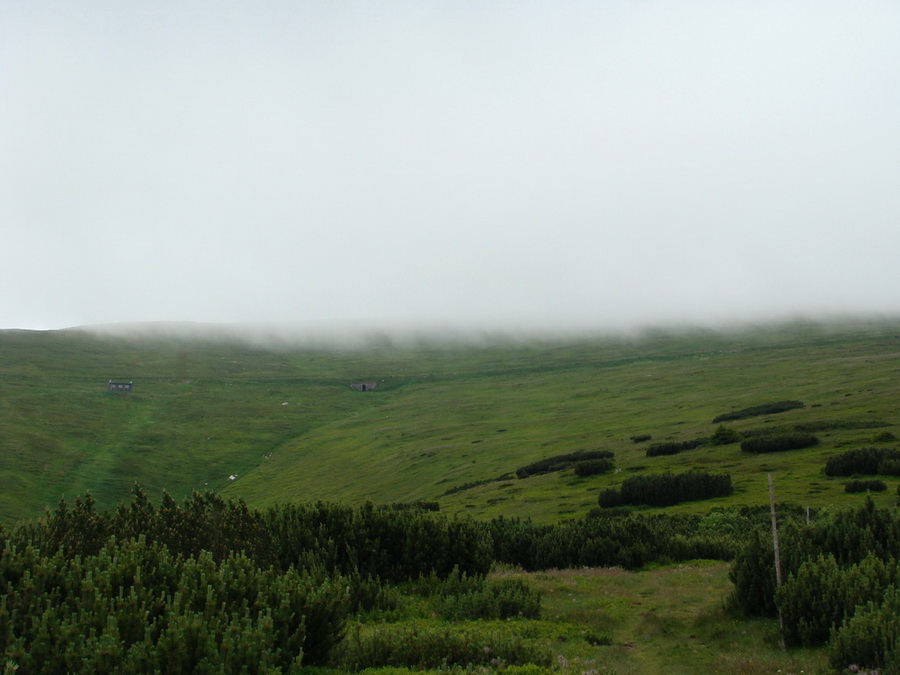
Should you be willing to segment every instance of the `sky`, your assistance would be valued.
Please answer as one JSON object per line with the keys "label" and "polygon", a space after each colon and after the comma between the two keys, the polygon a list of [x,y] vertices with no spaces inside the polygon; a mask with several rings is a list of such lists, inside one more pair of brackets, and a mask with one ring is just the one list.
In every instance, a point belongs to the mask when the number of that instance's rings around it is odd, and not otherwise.
{"label": "sky", "polygon": [[0,328],[49,329],[120,322],[175,321],[388,327],[407,325],[524,329],[592,329],[855,313],[898,314],[900,309],[900,4],[895,1],[535,0],[506,1],[174,0],[0,0]]}

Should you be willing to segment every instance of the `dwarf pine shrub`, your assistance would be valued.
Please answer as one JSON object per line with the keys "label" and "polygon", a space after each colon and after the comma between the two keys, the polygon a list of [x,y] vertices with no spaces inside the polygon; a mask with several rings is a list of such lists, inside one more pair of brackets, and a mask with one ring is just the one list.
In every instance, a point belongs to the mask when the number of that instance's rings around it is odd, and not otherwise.
{"label": "dwarf pine shrub", "polygon": [[177,557],[189,557],[203,551],[210,552],[215,560],[220,561],[233,553],[242,552],[262,566],[267,566],[275,562],[273,541],[260,512],[252,510],[241,500],[227,500],[213,493],[194,493],[181,507],[165,492],[157,509],[139,486],[135,486],[131,503],[121,505],[113,512],[98,511],[90,494],[76,498],[72,509],[63,498],[55,510],[47,513],[40,521],[15,528],[12,539],[20,546],[32,545],[48,556],[63,550],[67,556],[92,556],[98,554],[111,536],[123,541],[141,536],[149,543],[159,543]]}
{"label": "dwarf pine shrub", "polygon": [[837,669],[846,669],[852,664],[865,669],[882,669],[886,673],[900,673],[900,586],[896,585],[887,590],[881,599],[869,601],[848,618],[845,623],[834,631],[827,648],[830,662]]}
{"label": "dwarf pine shrub", "polygon": [[713,419],[713,423],[743,419],[751,417],[779,413],[790,410],[805,407],[801,401],[787,400],[758,405],[719,415]]}
{"label": "dwarf pine shrub", "polygon": [[508,623],[502,624],[479,622],[459,624],[436,623],[431,621],[416,620],[411,622],[360,626],[351,631],[333,665],[343,670],[357,671],[369,668],[400,667],[419,669],[465,669],[484,667],[500,670],[508,666],[531,664],[549,668],[553,656],[541,641],[523,637]]}
{"label": "dwarf pine shrub", "polygon": [[486,575],[491,565],[491,544],[483,535],[482,526],[470,520],[448,518],[438,514],[420,510],[398,510],[377,507],[370,503],[357,507],[320,502],[313,504],[289,504],[272,507],[263,516],[276,548],[275,556],[283,570],[294,565],[315,564],[342,575],[350,575],[359,571],[387,582],[401,582],[434,572],[441,577],[447,576],[456,568],[469,575]]}
{"label": "dwarf pine shrub", "polygon": [[578,461],[574,465],[574,473],[580,477],[585,477],[611,471],[614,467],[614,463],[612,459],[595,459]]}
{"label": "dwarf pine shrub", "polygon": [[694,470],[678,474],[667,473],[636,476],[626,479],[618,490],[608,489],[600,493],[598,500],[600,507],[610,507],[626,505],[668,506],[682,502],[730,495],[733,490],[729,474],[712,474],[701,471]]}
{"label": "dwarf pine shrub", "polygon": [[62,550],[67,556],[95,556],[112,536],[122,540],[139,537],[165,547],[173,556],[186,559],[206,550],[218,563],[234,553],[243,553],[263,569],[273,565],[284,572],[291,567],[318,568],[351,577],[358,572],[385,581],[402,581],[435,571],[445,577],[455,566],[470,574],[486,574],[490,567],[490,543],[484,538],[482,527],[468,519],[448,518],[431,511],[428,503],[413,508],[379,507],[370,503],[357,507],[328,503],[279,505],[264,511],[253,510],[240,500],[227,500],[213,493],[194,494],[181,505],[164,492],[159,507],[154,506],[138,486],[130,504],[120,505],[113,513],[98,512],[90,495],[77,498],[73,509],[64,501],[38,522],[18,527],[7,537],[20,547],[30,545],[49,555]]}
{"label": "dwarf pine shrub", "polygon": [[450,594],[441,599],[439,610],[440,615],[449,620],[457,621],[462,620],[522,618],[539,619],[541,610],[541,596],[521,580],[508,579],[488,582],[482,580],[478,586],[462,593]]}
{"label": "dwarf pine shrub", "polygon": [[849,493],[874,492],[886,491],[887,485],[882,481],[878,479],[858,479],[848,481],[845,485],[845,492]]}
{"label": "dwarf pine shrub", "polygon": [[674,455],[686,450],[694,449],[703,445],[707,439],[700,438],[686,441],[675,441],[656,443],[649,446],[645,452],[646,457],[670,455]]}
{"label": "dwarf pine shrub", "polygon": [[762,453],[777,452],[810,447],[818,444],[819,440],[814,434],[803,432],[786,433],[758,436],[752,437],[742,441],[740,446],[742,451],[752,453]]}
{"label": "dwarf pine shrub", "polygon": [[840,628],[848,618],[853,616],[858,606],[881,599],[886,591],[900,582],[900,568],[896,559],[884,561],[869,555],[859,563],[845,567],[839,566],[833,555],[828,554],[803,562],[796,573],[791,573],[776,593],[776,604],[783,620],[785,630],[784,635],[787,644],[793,646],[820,646],[826,643],[833,629]]}
{"label": "dwarf pine shrub", "polygon": [[726,445],[740,441],[743,437],[741,433],[729,427],[720,424],[709,438],[710,444],[715,446]]}
{"label": "dwarf pine shrub", "polygon": [[292,569],[284,573],[261,569],[242,553],[216,563],[209,551],[188,559],[177,558],[163,546],[140,539],[121,542],[112,539],[96,555],[67,557],[62,551],[46,556],[30,546],[22,550],[12,545],[3,552],[0,580],[0,620],[3,656],[16,662],[24,672],[215,672],[268,669],[292,672],[302,664],[322,664],[343,636],[347,607],[345,585],[339,580],[311,576]]}
{"label": "dwarf pine shrub", "polygon": [[497,517],[485,525],[494,547],[493,557],[496,562],[517,566],[530,571],[555,568],[619,566],[628,569],[639,568],[651,562],[669,562],[702,558],[731,560],[739,544],[730,536],[698,529],[699,516],[649,515],[627,515],[607,516],[606,510],[599,510],[594,517],[552,525],[539,525],[525,519]]}
{"label": "dwarf pine shrub", "polygon": [[[835,513],[829,517],[820,517],[807,526],[803,520],[792,519],[779,524],[779,537],[781,544],[781,564],[784,578],[797,573],[803,562],[816,560],[818,556],[831,556],[841,569],[861,563],[868,555],[885,562],[900,558],[900,515],[890,509],[878,509],[870,498],[861,507]],[[730,572],[731,579],[735,586],[731,601],[739,609],[750,615],[763,615],[774,616],[776,612],[774,559],[771,534],[760,530],[743,545],[736,556]]]}
{"label": "dwarf pine shrub", "polygon": [[515,471],[516,476],[521,479],[534,475],[562,470],[570,467],[578,462],[590,460],[596,460],[611,459],[615,456],[611,451],[597,450],[591,451],[581,451],[553,456],[521,467]]}
{"label": "dwarf pine shrub", "polygon": [[833,456],[827,460],[823,470],[826,476],[883,475],[900,475],[900,451],[894,449],[870,447],[865,447],[846,451]]}

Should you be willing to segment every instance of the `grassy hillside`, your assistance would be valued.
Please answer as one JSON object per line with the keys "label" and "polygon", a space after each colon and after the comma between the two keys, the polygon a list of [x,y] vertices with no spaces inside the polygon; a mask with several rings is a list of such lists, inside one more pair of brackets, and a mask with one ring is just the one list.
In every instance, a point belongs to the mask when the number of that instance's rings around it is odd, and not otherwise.
{"label": "grassy hillside", "polygon": [[[353,348],[272,344],[264,347],[227,337],[105,337],[81,331],[0,331],[0,523],[32,517],[64,495],[72,497],[89,490],[102,507],[114,505],[137,480],[153,494],[165,489],[179,499],[194,490],[216,490],[258,506],[285,500],[335,499],[351,502],[439,501],[443,510],[479,516],[523,515],[550,522],[594,508],[598,492],[638,473],[697,468],[731,473],[736,490],[732,497],[671,508],[691,512],[726,503],[764,503],[767,471],[774,473],[779,499],[813,506],[854,502],[865,497],[843,493],[843,479],[824,477],[822,463],[839,450],[868,445],[879,431],[897,431],[900,355],[900,321],[827,326],[800,323],[723,333],[709,331],[655,332],[632,338],[515,341],[485,338],[476,343],[419,341],[396,344],[384,339]],[[650,433],[653,442],[708,437],[716,428],[711,419],[729,411],[780,400],[802,400],[804,408],[727,423],[738,431],[813,423],[822,442],[814,448],[762,455],[742,453],[737,444],[703,447],[671,456],[645,457],[647,443],[635,444],[629,437]],[[549,456],[596,448],[616,452],[617,473],[579,478],[570,469],[523,479],[495,480],[445,496],[447,490],[513,473],[517,468]],[[132,394],[108,394],[104,388],[108,379],[134,381]],[[356,381],[377,381],[377,390],[360,394],[349,387]],[[886,479],[891,489],[876,499],[894,502],[897,479]]]}

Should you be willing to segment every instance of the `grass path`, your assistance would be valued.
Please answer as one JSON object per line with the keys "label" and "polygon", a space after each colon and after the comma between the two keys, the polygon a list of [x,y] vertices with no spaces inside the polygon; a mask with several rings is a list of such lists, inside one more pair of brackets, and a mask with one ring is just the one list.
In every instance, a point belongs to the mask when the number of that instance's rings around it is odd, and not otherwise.
{"label": "grass path", "polygon": [[[544,593],[543,612],[546,620],[571,627],[568,631],[559,631],[552,645],[558,665],[573,674],[594,671],[601,674],[631,675],[650,674],[693,675],[700,673],[740,674],[829,672],[822,650],[781,650],[778,641],[776,623],[772,620],[750,620],[730,615],[725,609],[725,600],[731,591],[727,564],[703,561],[664,567],[642,572],[629,572],[614,568],[552,571],[538,573],[502,572],[498,575],[522,578]],[[609,645],[591,645],[588,640],[605,642],[608,637]]]}

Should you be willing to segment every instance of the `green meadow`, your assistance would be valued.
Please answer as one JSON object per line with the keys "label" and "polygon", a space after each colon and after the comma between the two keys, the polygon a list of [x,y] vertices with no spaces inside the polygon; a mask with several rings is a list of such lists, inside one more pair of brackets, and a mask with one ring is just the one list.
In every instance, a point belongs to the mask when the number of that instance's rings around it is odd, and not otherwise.
{"label": "green meadow", "polygon": [[[727,330],[693,329],[649,331],[627,336],[520,338],[493,335],[467,339],[369,337],[352,345],[244,340],[228,333],[187,336],[100,335],[86,331],[0,331],[0,523],[8,527],[40,516],[46,509],[89,492],[103,510],[127,499],[137,482],[156,500],[165,491],[180,502],[194,492],[213,491],[259,508],[287,502],[337,501],[349,504],[438,502],[441,512],[484,520],[503,515],[549,524],[582,517],[597,506],[598,493],[634,476],[698,469],[731,475],[733,495],[662,508],[634,507],[635,512],[705,514],[715,507],[768,504],[768,474],[772,474],[778,503],[833,509],[859,505],[869,496],[880,506],[895,506],[900,478],[883,475],[888,490],[870,495],[845,493],[847,479],[824,476],[824,461],[842,451],[874,445],[896,448],[889,434],[900,435],[900,319],[838,323],[798,322]],[[543,594],[543,618],[521,620],[496,630],[540,641],[553,654],[553,670],[572,673],[829,672],[822,650],[780,648],[775,620],[744,618],[726,608],[731,588],[727,562],[695,561],[632,572],[615,569],[526,571],[496,568],[491,579],[520,578]],[[763,454],[742,453],[739,442],[702,446],[672,455],[646,456],[650,444],[708,439],[719,427],[716,416],[778,401],[800,401],[802,407],[724,422],[739,435],[812,428],[820,443],[808,448]],[[598,450],[614,452],[615,470],[580,478],[570,465],[545,473],[517,478],[516,469],[555,456]],[[359,624],[360,631],[400,630],[403,624],[372,622]],[[132,393],[107,393],[107,380],[133,382]],[[428,626],[428,614],[409,609],[407,619]],[[350,386],[358,382],[376,382],[374,391],[358,392]]]}
{"label": "green meadow", "polygon": [[[697,468],[730,474],[736,490],[731,497],[670,507],[673,511],[704,512],[714,505],[766,503],[766,473],[773,473],[779,500],[816,507],[855,503],[864,497],[844,494],[842,480],[822,475],[823,462],[840,449],[863,446],[898,422],[900,322],[874,321],[839,325],[796,323],[717,332],[710,330],[656,331],[628,337],[513,340],[505,336],[447,342],[434,338],[403,341],[377,337],[353,347],[305,346],[282,342],[262,346],[226,337],[103,337],[80,331],[0,331],[0,523],[35,517],[59,501],[89,492],[103,508],[117,504],[137,481],[153,495],[166,491],[179,500],[193,492],[212,490],[259,507],[282,501],[338,500],[347,503],[437,501],[443,511],[477,517],[522,516],[545,522],[580,516],[595,506],[598,492],[636,474]],[[702,447],[670,456],[646,457],[649,443],[707,438],[717,427],[712,418],[737,409],[779,400],[801,400],[803,408],[726,423],[738,432],[816,424],[821,444],[804,450],[755,455],[741,452],[738,444]],[[517,480],[515,469],[550,456],[592,450],[615,452],[616,472],[580,478],[570,469]],[[107,380],[133,381],[131,394],[106,393]],[[349,387],[353,382],[377,382],[376,390],[363,393]],[[634,443],[631,436],[652,435],[649,442]],[[891,490],[875,498],[887,503]]]}

